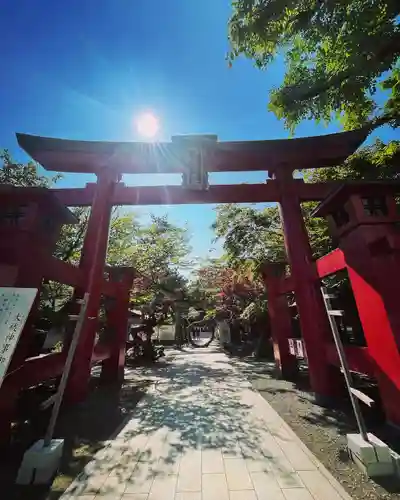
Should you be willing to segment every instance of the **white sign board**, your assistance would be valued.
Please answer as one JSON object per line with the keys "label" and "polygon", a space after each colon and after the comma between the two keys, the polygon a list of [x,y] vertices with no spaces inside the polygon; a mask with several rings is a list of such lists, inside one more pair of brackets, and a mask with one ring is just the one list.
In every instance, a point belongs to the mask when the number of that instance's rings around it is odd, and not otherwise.
{"label": "white sign board", "polygon": [[296,344],[297,356],[299,358],[304,358],[303,341],[301,340],[296,340]]}
{"label": "white sign board", "polygon": [[36,296],[38,291],[38,288],[26,288],[0,287],[0,387],[2,383],[10,362]]}
{"label": "white sign board", "polygon": [[294,343],[294,339],[288,339],[289,347],[289,353],[294,356],[296,355],[295,347]]}

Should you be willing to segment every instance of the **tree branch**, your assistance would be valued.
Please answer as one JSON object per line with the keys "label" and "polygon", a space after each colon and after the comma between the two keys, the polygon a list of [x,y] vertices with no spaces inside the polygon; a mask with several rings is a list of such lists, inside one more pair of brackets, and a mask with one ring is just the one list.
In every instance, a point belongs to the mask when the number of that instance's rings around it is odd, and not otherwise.
{"label": "tree branch", "polygon": [[[281,93],[286,105],[292,105],[296,101],[303,101],[311,99],[326,92],[331,88],[339,85],[352,76],[353,72],[352,70],[346,70],[325,80],[320,80],[310,87],[310,83],[308,82],[287,86],[282,89]],[[378,60],[386,59],[388,57],[393,57],[393,55],[400,51],[400,33],[398,33],[388,41],[385,41],[377,50],[375,54],[371,55],[371,59]]]}

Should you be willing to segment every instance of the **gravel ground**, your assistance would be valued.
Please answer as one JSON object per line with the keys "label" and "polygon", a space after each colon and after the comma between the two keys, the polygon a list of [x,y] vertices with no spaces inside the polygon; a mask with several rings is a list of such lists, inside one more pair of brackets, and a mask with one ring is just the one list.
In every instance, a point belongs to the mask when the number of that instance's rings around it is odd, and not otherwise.
{"label": "gravel ground", "polygon": [[[358,431],[349,408],[337,409],[327,409],[315,404],[305,385],[301,387],[291,382],[274,378],[273,373],[273,363],[247,361],[233,361],[242,372],[246,373],[253,385],[291,427],[299,437],[343,486],[354,500],[368,499],[400,500],[400,485],[392,481],[382,484],[378,484],[365,476],[349,458],[346,449],[346,433]],[[381,427],[368,428],[382,438],[394,449],[399,446],[399,439],[386,429]]]}

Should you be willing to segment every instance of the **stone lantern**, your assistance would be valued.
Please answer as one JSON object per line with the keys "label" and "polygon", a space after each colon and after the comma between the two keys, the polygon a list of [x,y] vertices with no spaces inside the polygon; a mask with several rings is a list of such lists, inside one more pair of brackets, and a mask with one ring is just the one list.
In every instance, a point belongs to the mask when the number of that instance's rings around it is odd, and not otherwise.
{"label": "stone lantern", "polygon": [[358,348],[358,352],[368,363],[379,385],[380,395],[387,419],[400,427],[400,310],[398,306],[398,299],[400,295],[400,236],[398,229],[400,218],[396,203],[396,196],[400,191],[400,182],[380,182],[350,183],[341,187],[325,199],[314,212],[315,217],[327,217],[332,235],[338,240],[338,244],[343,253],[345,268],[348,274],[367,346],[367,348]]}
{"label": "stone lantern", "polygon": [[400,221],[400,214],[395,199],[396,193],[400,193],[400,183],[394,182],[347,183],[332,193],[314,210],[313,217],[327,217],[330,231],[334,239],[339,241],[339,247],[347,246],[351,242],[357,245],[352,245],[359,255],[364,254],[376,255],[381,252],[390,252],[400,247],[397,234],[397,227]]}

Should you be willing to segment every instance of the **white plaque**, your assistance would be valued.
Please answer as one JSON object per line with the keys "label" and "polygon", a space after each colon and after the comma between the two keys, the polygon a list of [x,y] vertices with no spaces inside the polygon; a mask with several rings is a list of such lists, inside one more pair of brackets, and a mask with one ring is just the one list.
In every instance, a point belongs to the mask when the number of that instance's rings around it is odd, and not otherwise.
{"label": "white plaque", "polygon": [[288,339],[289,347],[289,353],[294,356],[295,356],[296,352],[295,353],[294,339]]}
{"label": "white plaque", "polygon": [[37,288],[26,288],[0,287],[0,387],[2,383],[12,357],[34,301],[38,290]]}
{"label": "white plaque", "polygon": [[304,357],[303,343],[302,340],[296,340],[297,353],[297,357],[301,358],[305,358]]}

